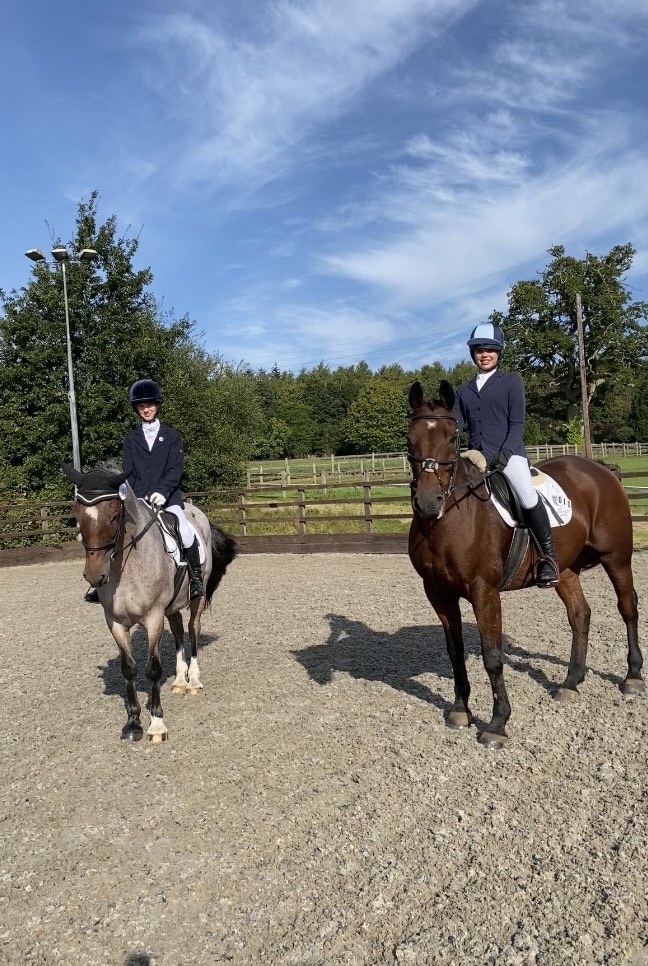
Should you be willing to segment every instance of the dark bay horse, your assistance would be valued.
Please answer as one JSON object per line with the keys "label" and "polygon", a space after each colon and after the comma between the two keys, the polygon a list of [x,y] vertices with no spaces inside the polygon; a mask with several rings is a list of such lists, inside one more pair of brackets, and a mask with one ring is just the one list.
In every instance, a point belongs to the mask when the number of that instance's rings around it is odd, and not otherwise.
{"label": "dark bay horse", "polygon": [[[460,457],[458,426],[453,414],[454,390],[444,381],[437,401],[426,401],[418,381],[410,388],[409,401],[412,412],[407,444],[413,474],[412,493],[413,518],[409,538],[409,556],[424,585],[425,592],[443,627],[454,676],[455,698],[446,723],[452,728],[468,727],[472,721],[459,600],[464,598],[472,605],[480,634],[482,655],[493,693],[492,719],[478,739],[489,748],[501,748],[507,740],[506,727],[511,711],[503,676],[502,647],[501,583],[513,531],[499,516],[487,495],[483,473],[468,460]],[[628,501],[620,481],[607,466],[576,456],[564,456],[540,462],[539,466],[564,489],[572,504],[572,516],[569,522],[552,530],[560,569],[560,581],[555,589],[564,604],[572,632],[571,654],[567,676],[555,696],[560,699],[576,699],[578,686],[585,678],[590,612],[579,577],[581,571],[601,563],[611,581],[627,631],[628,673],[623,686],[624,695],[633,696],[643,692],[642,657],[638,642],[638,611],[632,571],[632,524]],[[535,551],[531,545],[507,589],[516,590],[534,585]]]}
{"label": "dark bay horse", "polygon": [[[197,656],[202,612],[211,599],[236,551],[235,541],[209,520],[200,509],[188,503],[185,509],[186,517],[199,534],[205,551],[203,570],[206,594],[204,598],[190,600],[187,575],[176,594],[175,579],[176,565],[166,550],[155,512],[149,505],[135,497],[125,475],[98,469],[82,474],[66,464],[62,464],[65,475],[76,485],[74,512],[86,554],[84,576],[97,589],[107,624],[120,650],[121,668],[126,684],[127,722],[122,730],[122,738],[137,741],[142,738],[141,711],[135,684],[137,670],[131,647],[130,631],[137,623],[145,629],[148,640],[148,660],[146,673],[151,683],[149,741],[164,741],[168,733],[164,724],[160,693],[161,676],[160,643],[166,615],[174,638],[176,649],[176,675],[171,691],[196,695],[202,688]],[[185,659],[182,608],[190,611],[188,630],[190,642],[189,665]]]}

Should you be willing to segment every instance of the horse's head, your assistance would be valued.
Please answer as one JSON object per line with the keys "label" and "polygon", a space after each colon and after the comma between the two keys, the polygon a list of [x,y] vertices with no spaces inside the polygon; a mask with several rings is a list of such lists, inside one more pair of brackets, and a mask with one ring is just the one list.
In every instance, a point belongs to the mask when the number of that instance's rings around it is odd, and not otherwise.
{"label": "horse's head", "polygon": [[425,401],[420,383],[416,381],[410,388],[409,399],[412,415],[407,440],[407,449],[413,475],[412,488],[412,504],[414,512],[423,519],[438,519],[443,515],[446,500],[454,485],[459,451],[459,437],[457,420],[453,414],[454,392],[448,381],[441,381],[438,401]]}
{"label": "horse's head", "polygon": [[84,577],[94,587],[103,586],[109,579],[111,552],[116,546],[121,532],[122,512],[122,502],[119,491],[121,485],[126,479],[127,473],[118,474],[104,469],[96,469],[86,473],[82,473],[62,462],[61,466],[67,478],[76,485],[76,497],[74,507],[74,514],[79,527],[82,541],[86,554]]}

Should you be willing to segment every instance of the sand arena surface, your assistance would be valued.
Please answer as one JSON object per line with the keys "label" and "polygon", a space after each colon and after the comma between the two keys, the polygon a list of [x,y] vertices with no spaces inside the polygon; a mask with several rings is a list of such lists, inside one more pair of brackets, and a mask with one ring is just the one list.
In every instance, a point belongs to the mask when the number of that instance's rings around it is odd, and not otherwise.
{"label": "sand arena surface", "polygon": [[[577,704],[557,704],[549,695],[565,676],[571,633],[556,593],[528,590],[503,596],[507,686],[513,709],[508,748],[495,754],[477,744],[475,728],[457,734],[443,724],[454,691],[441,629],[407,557],[367,555],[258,555],[236,559],[203,622],[202,695],[172,696],[173,642],[165,632],[163,707],[170,740],[164,745],[122,743],[124,686],[114,643],[98,606],[84,605],[81,561],[0,570],[2,592],[0,741],[2,749],[0,884],[0,963],[141,966],[224,963],[299,966],[366,964],[636,964],[648,962],[646,697],[627,702],[618,690],[626,670],[625,631],[610,584],[600,568],[582,578],[593,611],[588,673]],[[481,727],[490,719],[491,695],[470,608],[464,608],[473,711]],[[648,553],[635,556],[635,578],[640,597],[648,586]],[[138,688],[145,702],[144,645],[137,634]],[[639,631],[644,658],[648,657],[647,608],[644,600]]]}

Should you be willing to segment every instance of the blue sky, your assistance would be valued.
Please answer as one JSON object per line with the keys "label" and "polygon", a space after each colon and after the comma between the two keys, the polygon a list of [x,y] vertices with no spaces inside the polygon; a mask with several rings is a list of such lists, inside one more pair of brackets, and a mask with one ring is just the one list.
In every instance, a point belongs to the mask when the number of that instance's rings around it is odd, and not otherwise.
{"label": "blue sky", "polygon": [[0,288],[19,288],[29,280],[28,248],[50,246],[49,226],[63,239],[71,238],[78,201],[100,191],[100,221],[116,214],[121,232],[140,237],[137,265],[153,268],[153,292],[166,308],[194,319],[207,347],[231,362],[296,370],[324,361],[333,368],[366,360],[373,369],[394,361],[411,368],[436,360],[448,365],[466,357],[465,340],[474,324],[505,304],[510,285],[543,270],[550,245],[561,244],[576,258],[630,241],[638,252],[629,280],[635,299],[648,299],[648,166],[646,162],[646,42],[648,14],[644,0],[380,0],[115,0],[110,4],[35,4],[6,0],[3,9],[3,174],[1,190]]}

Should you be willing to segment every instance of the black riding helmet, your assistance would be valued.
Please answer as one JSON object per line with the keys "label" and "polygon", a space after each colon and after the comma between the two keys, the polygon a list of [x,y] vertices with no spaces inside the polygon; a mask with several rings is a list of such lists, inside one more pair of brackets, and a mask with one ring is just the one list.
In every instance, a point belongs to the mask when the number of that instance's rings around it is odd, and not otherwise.
{"label": "black riding helmet", "polygon": [[153,402],[159,405],[164,400],[159,385],[150,379],[142,379],[133,383],[129,390],[129,401],[134,408],[140,403],[147,402]]}

